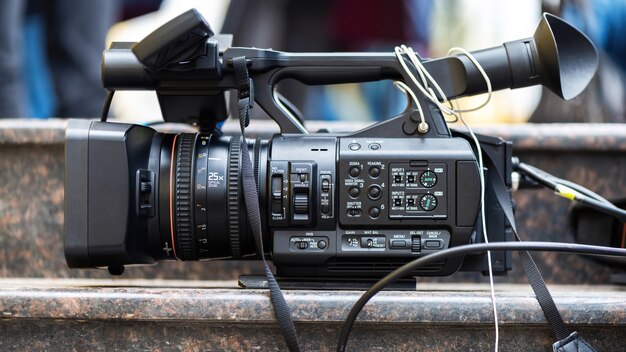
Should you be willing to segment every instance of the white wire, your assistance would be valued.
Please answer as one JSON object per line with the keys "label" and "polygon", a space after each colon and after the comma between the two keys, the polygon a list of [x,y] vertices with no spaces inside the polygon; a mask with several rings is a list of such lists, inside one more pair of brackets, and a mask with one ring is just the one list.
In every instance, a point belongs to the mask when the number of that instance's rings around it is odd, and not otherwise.
{"label": "white wire", "polygon": [[[456,107],[449,101],[438,84],[429,73],[423,65],[413,50],[404,45],[395,48],[394,52],[405,72],[425,97],[432,101],[443,113],[456,117],[454,121],[445,120],[448,122],[456,122],[459,118],[467,129],[472,139],[476,146],[478,156],[480,185],[481,213],[481,227],[482,233],[485,243],[489,243],[486,228],[485,195],[485,181],[483,171],[484,167],[480,143],[471,128],[463,118],[462,113],[479,110],[488,104],[491,99],[492,93],[492,86],[489,78],[479,62],[475,59],[473,55],[464,49],[456,47],[449,50],[448,55],[454,52],[459,52],[463,54],[474,64],[485,80],[487,87],[487,97],[485,101],[477,107],[463,110],[458,107],[458,102]],[[494,351],[498,352],[499,338],[499,328],[494,284],[493,279],[493,269],[491,259],[491,251],[487,252],[491,299],[494,318],[495,334]],[[421,79],[420,83],[411,70],[410,70],[403,59],[405,54],[414,66]],[[408,92],[417,103],[414,92],[404,83],[401,90]],[[439,99],[433,90],[429,85],[429,81],[433,86],[443,102],[448,102],[450,107],[445,106]]]}
{"label": "white wire", "polygon": [[[463,117],[461,112],[458,112],[458,117],[469,132],[477,149],[479,168],[479,174],[481,190],[480,192],[481,206],[481,217],[482,233],[485,243],[489,243],[486,228],[485,203],[485,190],[484,167],[481,148],[478,140],[473,131]],[[491,299],[494,318],[495,332],[494,352],[498,352],[499,336],[499,330],[497,310],[495,294],[495,289],[493,279],[493,271],[491,257],[491,252],[487,250],[487,254]]]}

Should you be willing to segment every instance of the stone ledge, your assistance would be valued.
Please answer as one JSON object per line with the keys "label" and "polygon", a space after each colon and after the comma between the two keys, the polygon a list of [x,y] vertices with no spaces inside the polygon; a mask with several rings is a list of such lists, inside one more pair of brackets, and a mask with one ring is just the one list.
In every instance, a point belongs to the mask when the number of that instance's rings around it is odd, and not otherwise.
{"label": "stone ledge", "polygon": [[[34,285],[31,280],[4,279],[0,281],[0,303],[2,318],[11,320],[32,319],[45,319],[137,321],[193,321],[229,323],[270,323],[274,321],[267,290],[228,288],[233,282],[187,281],[184,287],[175,287],[184,282],[133,280],[114,281],[110,280],[40,280]],[[427,324],[472,326],[492,323],[491,304],[487,285],[461,285],[429,284],[418,286],[418,291],[384,291],[373,297],[359,317],[359,322],[377,324]],[[551,287],[557,306],[561,309],[565,322],[577,325],[606,325],[626,327],[626,289],[608,286],[555,286]],[[287,290],[284,297],[292,310],[295,322],[318,323],[342,322],[353,304],[363,291],[331,291]],[[547,325],[542,313],[529,285],[496,285],[496,293],[500,323],[504,325]]]}

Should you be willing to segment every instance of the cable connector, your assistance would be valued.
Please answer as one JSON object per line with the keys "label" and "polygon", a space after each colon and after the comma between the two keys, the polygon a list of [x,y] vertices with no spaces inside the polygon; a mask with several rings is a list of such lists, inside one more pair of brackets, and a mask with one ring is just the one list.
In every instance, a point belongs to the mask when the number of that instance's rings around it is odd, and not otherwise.
{"label": "cable connector", "polygon": [[557,184],[554,191],[555,194],[562,197],[573,201],[578,200],[581,198],[581,194],[575,190],[571,188],[561,184]]}

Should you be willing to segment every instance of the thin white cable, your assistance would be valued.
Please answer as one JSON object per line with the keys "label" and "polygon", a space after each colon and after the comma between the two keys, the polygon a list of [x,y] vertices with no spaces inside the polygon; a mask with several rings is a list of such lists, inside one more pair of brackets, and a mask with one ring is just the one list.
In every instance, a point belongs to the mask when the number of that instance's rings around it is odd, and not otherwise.
{"label": "thin white cable", "polygon": [[[457,120],[460,119],[469,132],[476,146],[478,155],[479,169],[481,209],[481,221],[482,233],[485,243],[489,243],[486,228],[485,197],[485,181],[483,171],[484,167],[480,143],[471,128],[463,118],[462,113],[465,112],[475,111],[482,108],[488,104],[491,99],[492,93],[492,86],[489,78],[479,62],[475,59],[473,55],[464,49],[456,47],[451,49],[448,54],[455,52],[459,52],[465,55],[477,68],[485,80],[488,94],[485,102],[474,108],[462,110],[458,106],[458,102],[456,107],[449,101],[438,84],[432,77],[423,65],[413,50],[409,47],[403,45],[394,49],[394,52],[405,72],[421,92],[426,97],[438,107],[445,114],[454,116]],[[494,284],[493,279],[493,271],[490,251],[487,252],[491,299],[494,317],[495,333],[494,351],[498,352],[499,338],[499,328]],[[421,84],[404,61],[403,55],[406,55],[414,66],[421,79]],[[434,86],[442,101],[450,103],[450,107],[443,105],[438,98],[432,88],[429,87],[429,81]],[[408,86],[404,85],[403,87],[416,101],[414,92]]]}
{"label": "thin white cable", "polygon": [[[469,132],[477,149],[479,168],[479,174],[481,190],[480,189],[481,209],[481,217],[482,233],[485,243],[489,243],[486,228],[485,203],[485,190],[484,167],[480,143],[472,130],[459,111],[458,116],[460,120]],[[497,310],[494,284],[493,277],[493,272],[491,256],[491,252],[487,251],[488,266],[490,286],[490,291],[494,318],[495,334],[494,351],[498,352],[499,338],[499,328]]]}

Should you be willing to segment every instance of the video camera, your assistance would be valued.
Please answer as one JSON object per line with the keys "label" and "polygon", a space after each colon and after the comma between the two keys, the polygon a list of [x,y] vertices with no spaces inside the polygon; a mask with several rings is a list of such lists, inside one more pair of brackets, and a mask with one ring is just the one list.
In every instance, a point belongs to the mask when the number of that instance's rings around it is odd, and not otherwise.
{"label": "video camera", "polygon": [[[511,241],[514,237],[493,185],[504,185],[510,202],[512,163],[512,143],[494,137],[478,136],[480,152],[466,131],[450,130],[439,108],[420,94],[401,114],[353,133],[308,132],[293,109],[275,92],[278,82],[291,78],[309,86],[397,79],[415,91],[419,91],[394,53],[290,53],[263,49],[228,47],[229,37],[215,35],[199,13],[192,9],[162,26],[138,43],[114,43],[103,54],[102,79],[107,90],[156,90],[164,121],[198,125],[198,133],[162,133],[146,126],[71,119],[66,131],[66,223],[65,256],[71,268],[108,267],[112,274],[121,274],[125,265],[152,264],[161,260],[255,259],[269,254],[280,277],[365,279],[381,277],[413,259],[460,245],[482,242],[480,172],[485,178],[486,229],[491,242]],[[491,81],[492,90],[542,84],[565,100],[578,96],[594,75],[598,60],[595,48],[583,34],[557,17],[545,13],[533,37],[472,53]],[[226,94],[235,91],[231,99],[250,99],[277,123],[281,132],[268,139],[245,140],[253,166],[260,207],[263,243],[270,253],[260,253],[251,232],[241,179],[243,149],[238,136],[222,135],[218,124],[229,116]],[[465,55],[420,61],[449,99],[487,92],[487,84],[477,66]],[[442,276],[461,270],[487,272],[487,255],[478,254],[435,262],[411,272],[412,276]],[[493,272],[503,274],[511,269],[510,253],[492,253]],[[244,56],[248,80],[239,78],[233,62]],[[477,159],[479,151],[486,162],[481,171]],[[415,72],[415,67],[407,60],[403,63]]]}

